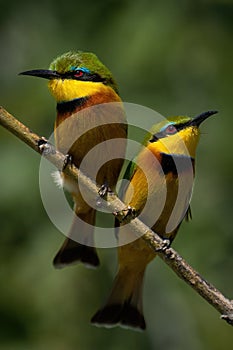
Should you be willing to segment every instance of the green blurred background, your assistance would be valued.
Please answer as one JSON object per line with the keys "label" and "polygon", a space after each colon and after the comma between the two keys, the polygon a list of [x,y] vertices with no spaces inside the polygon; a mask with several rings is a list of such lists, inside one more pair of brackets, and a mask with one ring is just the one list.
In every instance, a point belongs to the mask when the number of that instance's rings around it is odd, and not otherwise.
{"label": "green blurred background", "polygon": [[[176,1],[172,0],[115,1],[77,0],[1,1],[0,21],[1,65],[0,104],[40,135],[50,136],[55,116],[55,102],[48,92],[45,81],[16,76],[21,71],[38,68],[47,68],[52,59],[65,51],[81,49],[95,52],[112,71],[119,84],[122,100],[151,107],[164,115],[186,114],[193,115],[209,109],[217,109],[220,113],[203,125],[201,142],[198,151],[196,181],[192,203],[193,221],[188,224],[184,223],[176,240],[173,245],[188,262],[227,296],[233,298],[233,233],[231,220],[233,191],[232,180],[233,167],[231,122],[233,105],[232,87],[233,83],[233,44],[233,3],[229,0]],[[58,350],[121,349],[195,350],[231,348],[233,341],[233,329],[219,318],[219,314],[157,258],[148,268],[145,285],[144,306],[148,329],[143,333],[117,328],[109,330],[94,327],[89,324],[89,319],[105,299],[111,284],[116,267],[116,252],[112,249],[100,249],[101,267],[95,271],[85,269],[81,264],[58,272],[52,268],[52,258],[63,240],[63,236],[53,225],[48,218],[41,202],[38,180],[40,157],[8,132],[0,128],[1,189],[0,196],[0,350],[27,350],[54,349]]]}

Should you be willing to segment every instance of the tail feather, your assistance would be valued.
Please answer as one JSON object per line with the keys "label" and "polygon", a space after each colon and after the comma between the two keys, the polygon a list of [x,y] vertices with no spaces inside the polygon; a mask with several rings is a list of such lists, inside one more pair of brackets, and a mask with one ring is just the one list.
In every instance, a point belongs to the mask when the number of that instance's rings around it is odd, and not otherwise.
{"label": "tail feather", "polygon": [[126,302],[125,304],[114,304],[105,306],[104,308],[100,310],[92,317],[91,322],[93,325],[111,327],[119,325],[123,327],[136,328],[140,329],[145,330],[146,326],[144,317],[139,310],[135,307]]}
{"label": "tail feather", "polygon": [[83,245],[71,240],[71,239],[67,238],[64,243],[63,245],[56,255],[53,261],[53,264],[55,268],[62,268],[68,265],[71,265],[80,262],[84,263],[87,266],[92,267],[96,267],[100,264],[99,259],[95,248]]}
{"label": "tail feather", "polygon": [[75,215],[69,234],[65,241],[53,260],[53,264],[55,268],[62,268],[66,266],[81,262],[85,264],[88,267],[96,267],[100,264],[96,249],[94,246],[94,234],[95,212],[94,210],[89,210],[88,212],[83,214]]}
{"label": "tail feather", "polygon": [[115,279],[112,291],[106,304],[104,307],[97,311],[95,315],[91,318],[91,323],[100,326],[111,327],[119,325],[123,327],[127,327],[144,330],[146,327],[145,319],[144,319],[142,307],[142,295],[143,279],[144,271],[139,273],[136,271],[128,271],[125,269],[119,271]]}

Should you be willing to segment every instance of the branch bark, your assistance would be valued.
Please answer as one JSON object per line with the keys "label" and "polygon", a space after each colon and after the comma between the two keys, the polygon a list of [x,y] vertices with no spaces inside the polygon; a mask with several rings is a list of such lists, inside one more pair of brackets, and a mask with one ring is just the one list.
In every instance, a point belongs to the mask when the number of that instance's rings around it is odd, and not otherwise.
{"label": "branch bark", "polygon": [[[208,282],[196,271],[172,248],[166,248],[165,242],[154,232],[142,222],[136,218],[129,223],[138,237],[142,237],[145,241],[166,264],[183,280],[190,286],[221,314],[221,318],[228,322],[231,325],[233,325],[233,301],[225,297],[221,292]],[[33,149],[44,157],[60,170],[62,169],[66,158],[66,156],[55,149],[53,145],[49,144],[45,138],[39,136],[33,132],[4,109],[5,108],[0,107],[0,124],[5,128],[15,135]],[[98,196],[99,189],[93,181],[75,167],[75,166],[68,164],[64,171],[68,175],[74,179],[78,180],[92,195]],[[113,213],[121,210],[125,208],[124,203],[120,201],[116,195],[112,194],[107,196],[107,206]]]}

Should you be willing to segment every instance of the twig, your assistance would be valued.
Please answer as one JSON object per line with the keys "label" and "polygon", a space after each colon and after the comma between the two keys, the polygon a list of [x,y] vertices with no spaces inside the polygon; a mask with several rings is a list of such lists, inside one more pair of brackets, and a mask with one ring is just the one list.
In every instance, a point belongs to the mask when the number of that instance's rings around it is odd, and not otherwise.
{"label": "twig", "polygon": [[[166,248],[165,242],[154,232],[142,222],[136,218],[129,223],[138,237],[142,237],[145,241],[166,264],[170,266],[175,273],[188,284],[221,314],[221,318],[225,320],[231,325],[233,325],[233,301],[227,298],[218,290],[201,276],[172,248]],[[39,137],[0,106],[0,124],[11,132],[37,152],[41,154],[59,169],[62,169],[66,156],[56,150],[44,137]],[[78,180],[91,194],[97,196],[99,190],[95,183],[81,172],[75,166],[68,164],[64,170],[65,173],[74,179]],[[125,208],[125,205],[118,199],[116,195],[112,194],[107,198],[108,202],[108,208],[113,212],[121,210]]]}

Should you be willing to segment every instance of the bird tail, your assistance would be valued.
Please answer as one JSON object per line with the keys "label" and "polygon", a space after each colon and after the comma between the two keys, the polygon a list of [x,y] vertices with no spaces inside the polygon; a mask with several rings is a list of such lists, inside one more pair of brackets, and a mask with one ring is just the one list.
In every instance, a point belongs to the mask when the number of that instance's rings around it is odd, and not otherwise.
{"label": "bird tail", "polygon": [[143,330],[146,328],[145,320],[143,315],[142,300],[142,294],[143,284],[144,270],[139,272],[137,271],[130,271],[126,268],[121,268],[115,278],[112,290],[105,306],[96,312],[96,314],[91,318],[91,323],[97,326],[113,327],[119,325],[123,327],[136,329]]}
{"label": "bird tail", "polygon": [[[94,246],[94,232],[95,214],[95,210],[92,209],[87,212],[88,213],[75,215],[72,225],[67,238],[53,260],[53,264],[55,268],[60,268],[80,262],[84,263],[88,267],[97,267],[99,264],[99,260],[96,249]],[[83,244],[77,242],[79,242],[85,243]]]}

